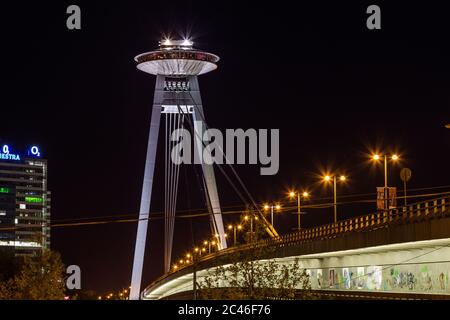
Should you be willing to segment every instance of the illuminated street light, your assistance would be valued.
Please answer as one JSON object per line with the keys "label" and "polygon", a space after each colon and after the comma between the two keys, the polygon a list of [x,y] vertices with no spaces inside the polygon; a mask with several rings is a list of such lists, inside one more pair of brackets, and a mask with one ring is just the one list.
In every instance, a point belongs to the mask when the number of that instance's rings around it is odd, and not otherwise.
{"label": "illuminated street light", "polygon": [[235,247],[237,243],[237,230],[241,230],[242,228],[242,226],[240,225],[229,225],[228,228],[229,230],[233,230],[234,236],[234,240],[233,242],[234,244]]}
{"label": "illuminated street light", "polygon": [[270,209],[271,217],[271,224],[273,228],[274,226],[274,220],[273,216],[274,214],[274,210],[275,208],[278,212],[281,208],[282,207],[278,204],[274,205],[270,205],[266,204],[265,206],[264,204],[264,210],[266,210],[266,211]]}
{"label": "illuminated street light", "polygon": [[307,198],[309,197],[309,193],[305,191],[302,193],[298,192],[300,191],[294,192],[296,191],[292,191],[290,192],[289,193],[289,197],[292,199],[296,197],[297,195],[297,213],[298,217],[297,221],[298,225],[298,230],[302,229],[301,228],[301,217],[300,219],[301,213],[301,197],[306,198]]}
{"label": "illuminated street light", "polygon": [[[329,175],[327,175],[323,176],[323,181],[326,182],[330,182],[332,179],[333,181],[333,199],[334,223],[337,223],[337,178],[335,174],[331,176]],[[343,175],[340,175],[339,177],[339,181],[343,183],[347,181],[347,177]]]}
{"label": "illuminated street light", "polygon": [[253,232],[254,234],[253,227],[253,221],[256,220],[254,221],[258,220],[258,217],[252,214],[248,215],[247,213],[244,217],[244,221],[249,221],[250,223],[250,229],[249,233],[250,237],[250,243],[252,243],[253,239]]}
{"label": "illuminated street light", "polygon": [[[389,208],[389,198],[388,177],[388,155],[384,153],[383,159],[384,157],[384,209],[387,211]],[[390,158],[393,162],[396,162],[400,160],[400,156],[396,154],[392,154]],[[372,156],[372,160],[377,161],[381,159],[381,155],[376,154]]]}
{"label": "illuminated street light", "polygon": [[[212,242],[210,241],[205,240],[203,243],[205,246],[208,246],[208,254],[211,254],[211,248]],[[214,241],[213,241],[214,243],[216,242]]]}

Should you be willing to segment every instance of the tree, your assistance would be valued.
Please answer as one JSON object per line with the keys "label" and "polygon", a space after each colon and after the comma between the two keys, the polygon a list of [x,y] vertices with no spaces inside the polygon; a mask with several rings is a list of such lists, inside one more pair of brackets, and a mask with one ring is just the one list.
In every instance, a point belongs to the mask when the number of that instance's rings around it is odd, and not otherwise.
{"label": "tree", "polygon": [[199,298],[204,299],[253,299],[257,300],[268,299],[308,299],[312,297],[309,275],[307,274],[305,269],[301,268],[299,258],[288,264],[280,264],[274,259],[267,259],[267,257],[273,249],[259,247],[255,245],[254,248],[232,254],[231,261],[233,262],[211,269],[203,280],[198,284],[199,288]]}
{"label": "tree", "polygon": [[14,255],[13,250],[10,250],[9,247],[0,247],[0,283],[7,280],[13,276],[14,275],[14,271],[17,267],[17,262],[14,258]]}
{"label": "tree", "polygon": [[0,299],[17,300],[57,300],[64,299],[65,294],[65,283],[64,279],[65,273],[65,268],[58,253],[49,250],[45,250],[40,254],[35,256],[25,257],[17,274],[7,280],[0,282]]}

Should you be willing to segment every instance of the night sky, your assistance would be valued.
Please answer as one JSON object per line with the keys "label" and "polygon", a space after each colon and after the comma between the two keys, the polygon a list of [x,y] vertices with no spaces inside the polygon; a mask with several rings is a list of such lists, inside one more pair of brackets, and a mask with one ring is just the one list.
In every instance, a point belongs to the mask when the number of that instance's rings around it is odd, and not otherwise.
{"label": "night sky", "polygon": [[[174,38],[189,35],[197,47],[221,56],[217,70],[199,78],[207,121],[212,128],[280,128],[280,172],[274,176],[259,176],[259,166],[236,166],[238,171],[255,200],[260,203],[282,199],[290,186],[309,188],[316,199],[330,197],[332,190],[319,187],[316,176],[323,167],[348,174],[350,183],[338,190],[340,194],[362,194],[375,192],[375,187],[383,184],[382,168],[373,169],[366,163],[368,150],[375,147],[400,153],[404,163],[390,168],[390,185],[402,187],[398,172],[403,165],[412,169],[413,175],[409,188],[420,188],[450,185],[449,155],[450,130],[443,127],[450,122],[449,22],[447,9],[438,4],[416,5],[406,1],[395,7],[381,4],[382,30],[369,31],[366,27],[366,7],[374,3],[318,2],[314,5],[291,5],[293,1],[218,3],[211,1],[151,1],[85,1],[34,2],[2,5],[2,82],[0,139],[19,148],[34,143],[40,146],[49,163],[49,188],[52,192],[52,218],[55,223],[80,219],[137,217],[155,77],[138,71],[133,60],[135,55],[155,48],[164,33]],[[60,252],[66,265],[76,264],[81,267],[83,288],[102,292],[130,285],[136,223],[113,223],[102,225],[58,228],[52,229],[52,248]],[[191,220],[178,219],[175,228],[175,257],[210,235],[207,218]],[[150,224],[143,286],[162,273],[163,223],[159,220]],[[178,210],[206,209],[197,178],[198,168],[182,167]],[[221,201],[224,207],[243,207],[243,203],[216,169]],[[71,31],[66,28],[66,7],[71,4],[79,4],[82,11],[82,30]],[[332,208],[324,210],[305,210],[304,227],[331,222]],[[163,210],[163,162],[159,158],[152,212]],[[372,203],[363,207],[339,206],[340,218],[363,214],[375,209]],[[278,217],[277,223],[285,232],[295,225],[295,217],[287,213]],[[238,216],[227,216],[226,222],[233,222]]]}

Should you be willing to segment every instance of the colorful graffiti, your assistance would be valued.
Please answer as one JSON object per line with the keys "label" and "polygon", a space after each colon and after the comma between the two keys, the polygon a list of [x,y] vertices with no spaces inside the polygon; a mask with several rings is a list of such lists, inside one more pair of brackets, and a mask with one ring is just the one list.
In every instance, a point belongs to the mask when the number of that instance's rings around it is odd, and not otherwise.
{"label": "colorful graffiti", "polygon": [[321,289],[364,290],[428,293],[439,293],[450,294],[449,274],[450,268],[450,263],[437,263],[433,264],[411,264],[388,266],[375,266],[336,268],[312,269],[310,271],[312,288]]}

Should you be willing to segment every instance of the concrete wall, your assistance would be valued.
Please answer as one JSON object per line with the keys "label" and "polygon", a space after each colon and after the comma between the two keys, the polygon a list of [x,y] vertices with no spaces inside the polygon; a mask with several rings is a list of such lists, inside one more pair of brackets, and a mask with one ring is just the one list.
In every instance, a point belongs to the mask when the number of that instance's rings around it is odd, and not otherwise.
{"label": "concrete wall", "polygon": [[[284,243],[276,245],[268,258],[277,258],[282,263],[287,263],[289,259],[300,258],[305,268],[309,270],[311,277],[311,282],[314,289],[340,290],[368,290],[397,292],[449,294],[450,252],[446,243],[450,238],[450,218],[448,209],[437,217],[416,217],[412,220],[394,222],[369,231],[355,231],[339,234],[333,237],[297,242]],[[165,276],[148,287],[143,294],[149,298],[158,298],[186,291],[192,289],[192,278],[193,266],[188,266],[177,272]],[[229,263],[232,255],[219,253],[204,258],[197,263],[198,276],[206,275],[205,270]]]}
{"label": "concrete wall", "polygon": [[[284,264],[291,264],[298,258],[301,266],[306,269],[310,277],[312,289],[317,290],[328,290],[374,292],[450,295],[450,238],[444,239],[412,242],[379,246],[348,250],[276,258],[277,263]],[[192,290],[192,272],[172,279],[146,292],[146,299],[160,299]],[[215,267],[197,271],[197,280],[200,284],[206,276],[214,271]],[[260,260],[259,263],[264,264],[268,260]],[[229,286],[224,281],[221,286]]]}

